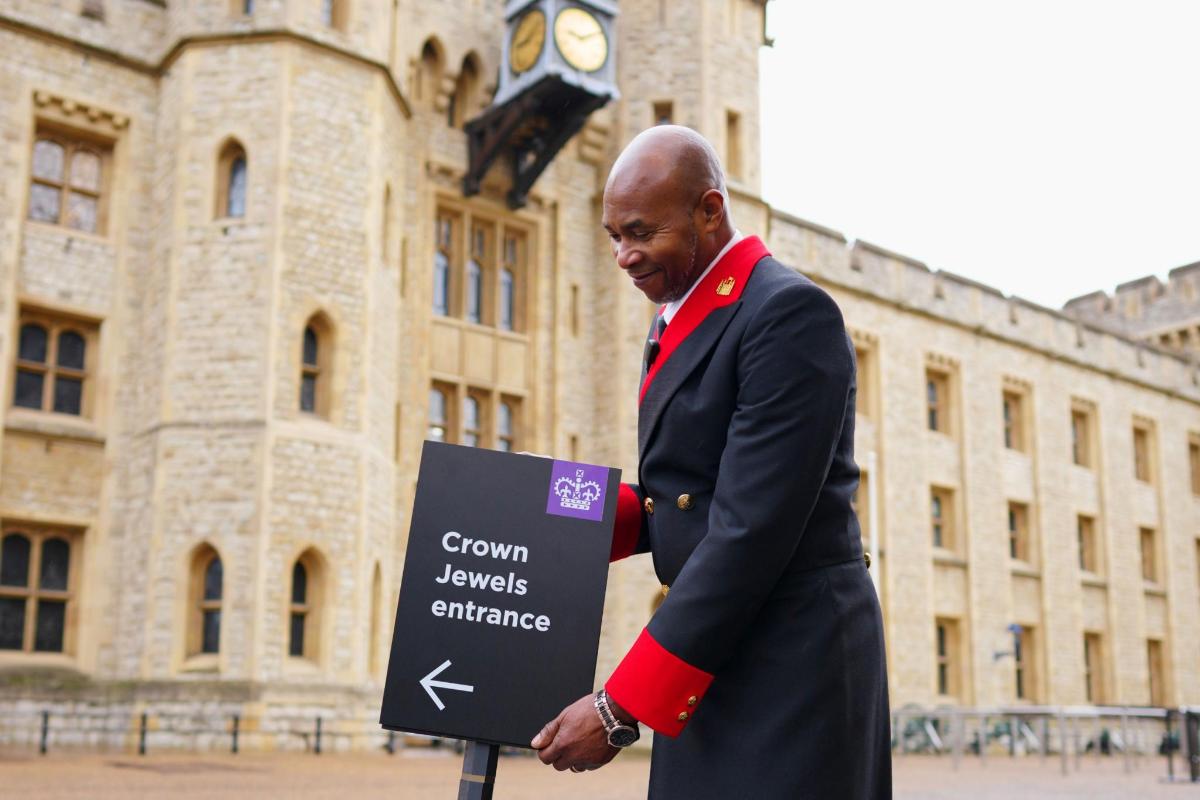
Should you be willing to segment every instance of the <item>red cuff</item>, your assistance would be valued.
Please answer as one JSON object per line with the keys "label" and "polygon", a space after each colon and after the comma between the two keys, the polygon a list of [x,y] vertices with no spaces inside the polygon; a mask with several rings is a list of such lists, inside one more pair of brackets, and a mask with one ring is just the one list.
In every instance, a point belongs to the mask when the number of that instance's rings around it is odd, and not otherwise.
{"label": "red cuff", "polygon": [[619,491],[615,524],[610,555],[610,563],[634,555],[641,532],[642,520],[642,504],[637,494],[630,485],[622,483]]}
{"label": "red cuff", "polygon": [[689,664],[663,648],[644,628],[638,639],[609,679],[604,687],[618,705],[655,731],[671,737],[677,737],[691,718],[713,679],[712,675]]}

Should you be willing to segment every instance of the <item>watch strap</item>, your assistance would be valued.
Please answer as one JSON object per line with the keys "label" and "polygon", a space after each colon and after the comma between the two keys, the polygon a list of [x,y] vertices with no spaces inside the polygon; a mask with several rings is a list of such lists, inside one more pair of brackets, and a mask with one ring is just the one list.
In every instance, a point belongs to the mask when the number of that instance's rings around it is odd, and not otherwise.
{"label": "watch strap", "polygon": [[[636,725],[627,725],[618,719],[612,711],[605,689],[601,689],[596,693],[593,703],[604,727],[611,745],[614,732],[623,730],[631,732],[634,738],[627,744],[631,744],[640,737]],[[617,746],[629,746],[627,745],[613,745]]]}

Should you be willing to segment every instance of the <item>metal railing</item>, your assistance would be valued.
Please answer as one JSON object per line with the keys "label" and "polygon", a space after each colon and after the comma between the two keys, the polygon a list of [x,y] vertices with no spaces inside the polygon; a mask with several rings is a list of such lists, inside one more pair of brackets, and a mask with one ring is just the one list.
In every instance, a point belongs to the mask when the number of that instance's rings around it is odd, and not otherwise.
{"label": "metal railing", "polygon": [[[985,761],[997,748],[1007,756],[1036,755],[1043,761],[1057,755],[1063,776],[1083,768],[1087,757],[1103,758],[1120,755],[1125,773],[1141,767],[1143,760],[1156,754],[1165,758],[1166,778],[1200,783],[1200,707],[1160,708],[1128,707],[1021,706],[986,708],[901,708],[892,713],[892,751],[897,758],[916,753],[950,756],[957,771],[964,755],[971,754]],[[391,754],[407,746],[452,746],[460,753],[462,742],[383,731],[374,716],[340,717],[315,710],[312,714],[265,715],[248,720],[237,710],[178,711],[151,705],[57,710],[30,705],[8,710],[0,720],[0,748],[34,745],[42,755],[53,749],[120,749],[146,755],[150,749],[240,752],[245,745],[252,749],[300,748],[317,756],[326,750],[381,749]],[[1176,754],[1182,755],[1183,775],[1176,775]]]}
{"label": "metal railing", "polygon": [[[378,749],[391,755],[406,748],[444,748],[462,754],[465,745],[461,740],[383,730],[375,716],[339,716],[316,709],[311,714],[269,714],[248,718],[239,711],[184,711],[144,704],[140,706],[40,709],[30,704],[23,708],[7,709],[0,719],[0,749],[35,748],[43,756],[53,750],[117,750],[145,755],[149,752],[227,752],[235,755],[244,750],[297,750],[317,755],[327,751]],[[527,749],[504,747],[503,754],[531,754]]]}
{"label": "metal railing", "polygon": [[1166,780],[1177,781],[1175,756],[1182,751],[1185,779],[1200,783],[1200,707],[1184,707],[1172,709],[1117,706],[1022,706],[985,708],[934,708],[905,707],[892,712],[892,751],[898,758],[914,752],[950,756],[957,771],[964,754],[972,754],[984,761],[998,748],[1011,757],[1035,754],[1044,762],[1056,754],[1062,775],[1084,768],[1086,755],[1102,758],[1120,754],[1125,773],[1141,767],[1142,761],[1155,754],[1165,757]]}
{"label": "metal railing", "polygon": [[404,746],[420,742],[438,745],[439,741],[389,732],[380,728],[377,719],[336,717],[330,714],[267,716],[248,721],[241,713],[194,713],[146,708],[133,710],[43,710],[6,713],[0,721],[0,747],[15,747],[34,745],[39,753],[46,754],[52,749],[119,749],[144,755],[151,749],[203,751],[226,751],[237,755],[242,749],[298,749],[318,755],[327,750],[345,750],[377,747],[391,753]]}

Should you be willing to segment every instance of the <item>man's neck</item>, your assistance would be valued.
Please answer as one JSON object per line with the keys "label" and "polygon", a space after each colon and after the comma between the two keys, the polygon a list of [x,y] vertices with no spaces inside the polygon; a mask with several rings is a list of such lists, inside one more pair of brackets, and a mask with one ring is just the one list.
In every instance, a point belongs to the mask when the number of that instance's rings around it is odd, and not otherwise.
{"label": "man's neck", "polygon": [[678,300],[667,304],[663,307],[662,315],[665,320],[669,324],[691,295],[695,288],[714,267],[743,236],[740,232],[735,229],[729,232],[728,236],[706,267],[696,278],[683,296]]}

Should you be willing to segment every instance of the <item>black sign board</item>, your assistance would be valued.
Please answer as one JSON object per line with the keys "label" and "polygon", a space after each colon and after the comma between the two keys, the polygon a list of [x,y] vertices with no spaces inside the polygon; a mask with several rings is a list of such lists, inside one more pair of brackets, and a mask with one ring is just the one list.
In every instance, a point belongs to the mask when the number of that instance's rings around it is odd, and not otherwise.
{"label": "black sign board", "polygon": [[384,728],[524,747],[564,707],[592,690],[620,476],[617,469],[430,442],[424,444],[381,713]]}

